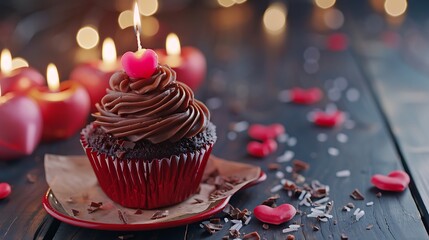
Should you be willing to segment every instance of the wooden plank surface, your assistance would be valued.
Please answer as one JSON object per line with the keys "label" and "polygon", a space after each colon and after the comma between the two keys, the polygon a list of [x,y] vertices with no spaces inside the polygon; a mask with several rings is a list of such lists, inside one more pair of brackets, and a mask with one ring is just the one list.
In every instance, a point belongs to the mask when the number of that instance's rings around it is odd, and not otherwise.
{"label": "wooden plank surface", "polygon": [[[370,185],[369,178],[376,173],[387,173],[402,166],[397,149],[355,58],[350,51],[332,52],[324,48],[325,39],[329,32],[314,32],[310,23],[311,5],[296,0],[289,5],[289,10],[287,37],[277,45],[269,45],[269,40],[264,34],[260,21],[264,8],[253,3],[226,9],[192,8],[182,12],[177,28],[180,37],[183,33],[186,43],[197,46],[202,49],[208,60],[208,77],[203,88],[196,94],[206,102],[220,101],[220,108],[212,109],[213,121],[217,126],[219,140],[214,149],[214,155],[232,160],[259,165],[269,175],[265,182],[236,194],[231,200],[232,205],[241,209],[247,208],[251,210],[271,195],[270,189],[279,183],[275,172],[268,171],[267,164],[276,162],[276,158],[286,150],[294,151],[295,157],[312,165],[304,174],[308,181],[315,179],[330,186],[330,197],[335,202],[333,213],[336,224],[331,220],[327,223],[321,223],[314,219],[298,215],[291,221],[304,224],[302,228],[293,234],[299,239],[339,239],[344,232],[351,239],[427,239],[428,235],[424,227],[418,210],[409,189],[402,193],[391,194],[383,192],[383,198],[376,198],[377,190]],[[41,145],[31,157],[9,163],[0,163],[0,169],[7,174],[0,174],[0,180],[12,183],[14,192],[7,201],[0,201],[0,214],[9,218],[0,218],[0,239],[118,239],[121,235],[134,239],[219,239],[228,233],[230,222],[219,232],[209,236],[197,223],[165,230],[137,232],[99,231],[76,227],[54,220],[43,211],[40,200],[47,188],[44,176],[42,157],[45,153],[64,154],[82,154],[78,140],[76,136],[63,142]],[[307,119],[307,114],[315,108],[325,108],[331,101],[325,96],[323,101],[313,106],[300,106],[278,102],[277,97],[279,91],[297,86],[305,87],[318,86],[326,93],[338,82],[338,77],[344,77],[347,85],[339,100],[334,101],[338,108],[348,113],[352,121],[341,127],[330,129],[321,129],[313,126]],[[247,155],[245,147],[249,139],[246,133],[238,133],[237,138],[232,140],[228,139],[229,123],[243,120],[252,123],[270,123],[279,122],[285,125],[288,135],[296,139],[296,145],[281,142],[276,153],[264,159],[255,159]],[[262,223],[253,217],[249,224],[242,228],[242,232],[258,231],[265,239],[285,239],[287,234],[281,232],[289,223],[263,230]],[[319,71],[308,75],[303,68],[303,53],[310,45],[320,50]],[[354,220],[352,212],[345,212],[340,209],[350,201],[367,213],[358,223]],[[298,206],[298,200],[288,198],[286,191],[281,190],[279,203],[287,202],[308,213],[310,208]],[[160,25],[175,30],[176,17],[162,15]],[[354,201],[348,196],[357,187],[366,197],[364,201]],[[357,90],[361,96],[356,102],[347,100],[345,93],[351,89]],[[26,183],[26,173],[34,171],[39,180],[32,184]],[[334,173],[345,169],[352,171],[349,178],[337,178]],[[340,132],[349,138],[345,143],[336,140]],[[325,142],[318,141],[317,136],[322,133],[328,137]],[[284,170],[291,162],[280,164],[287,178],[292,178]],[[148,47],[162,47],[162,43],[148,42]],[[338,149],[338,157],[328,153],[329,148]],[[312,225],[320,226],[320,231],[312,231]],[[374,206],[365,206],[368,201],[374,201]],[[375,225],[371,230],[365,230],[369,224]],[[200,21],[195,21],[196,15]]]}

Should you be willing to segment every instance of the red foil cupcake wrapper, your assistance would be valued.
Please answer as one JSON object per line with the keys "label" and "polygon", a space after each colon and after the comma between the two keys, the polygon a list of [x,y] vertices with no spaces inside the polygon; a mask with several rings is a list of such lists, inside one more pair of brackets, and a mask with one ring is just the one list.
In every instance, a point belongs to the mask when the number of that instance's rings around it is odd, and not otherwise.
{"label": "red foil cupcake wrapper", "polygon": [[90,147],[87,142],[87,137],[94,127],[93,125],[88,125],[81,133],[81,143],[86,153],[100,185],[104,192],[114,201],[125,207],[147,209],[152,209],[172,205],[183,201],[193,194],[197,191],[203,175],[204,170],[211,152],[213,144],[209,144],[204,148],[194,152],[178,155],[174,155],[169,158],[147,160],[141,159],[121,160],[97,151]]}

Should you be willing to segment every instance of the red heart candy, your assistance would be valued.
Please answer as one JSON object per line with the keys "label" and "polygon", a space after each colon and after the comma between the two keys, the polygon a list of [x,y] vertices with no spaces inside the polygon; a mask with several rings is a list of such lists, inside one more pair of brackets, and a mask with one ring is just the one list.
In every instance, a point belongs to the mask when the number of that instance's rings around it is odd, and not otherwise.
{"label": "red heart candy", "polygon": [[158,56],[153,50],[149,49],[145,49],[136,53],[132,52],[127,52],[122,56],[121,61],[123,67],[128,76],[133,79],[146,78],[151,77],[156,70],[158,63]]}
{"label": "red heart candy", "polygon": [[263,142],[264,147],[265,146],[269,149],[269,153],[272,153],[276,151],[278,147],[278,145],[276,141],[272,139],[267,139],[267,140]]}
{"label": "red heart candy", "polygon": [[268,206],[264,205],[258,205],[254,210],[254,216],[261,221],[267,223],[278,225],[282,223],[286,222],[290,220],[296,215],[296,211],[295,207],[289,204],[283,204],[275,208],[272,208]]}
{"label": "red heart candy", "polygon": [[327,113],[322,111],[319,111],[315,113],[314,118],[314,124],[319,126],[326,127],[333,127],[340,124],[344,121],[344,113],[340,111],[336,111],[331,113]]}
{"label": "red heart candy", "polygon": [[8,160],[31,154],[38,144],[41,138],[42,130],[42,116],[38,106],[31,100],[27,97],[23,96],[17,96],[8,100],[4,103],[0,105],[0,130],[0,160]]}
{"label": "red heart candy", "polygon": [[335,33],[331,35],[330,35],[327,40],[327,48],[332,51],[343,51],[347,48],[348,44],[348,39],[346,35],[341,33]]}
{"label": "red heart candy", "polygon": [[9,196],[11,192],[11,187],[8,183],[2,182],[4,183],[0,183],[0,200],[5,198]]}
{"label": "red heart candy", "polygon": [[298,88],[294,88],[290,90],[291,98],[292,102],[299,104],[303,104],[307,105],[315,103],[321,100],[322,96],[322,91],[318,88],[312,88],[306,89]]}
{"label": "red heart candy", "polygon": [[400,170],[390,172],[387,176],[378,174],[373,175],[371,179],[371,183],[378,188],[382,190],[391,191],[404,191],[405,189],[408,185],[410,181],[410,179],[409,175],[405,172]]}
{"label": "red heart candy", "polygon": [[247,148],[247,152],[252,156],[261,158],[269,155],[270,153],[270,147],[266,144],[255,141],[252,141],[248,143]]}
{"label": "red heart candy", "polygon": [[255,139],[259,140],[264,141],[268,139],[273,139],[282,134],[285,133],[285,129],[284,129],[283,125],[276,123],[278,124],[272,124],[267,126],[260,124],[253,124],[249,127],[248,132],[249,136]]}

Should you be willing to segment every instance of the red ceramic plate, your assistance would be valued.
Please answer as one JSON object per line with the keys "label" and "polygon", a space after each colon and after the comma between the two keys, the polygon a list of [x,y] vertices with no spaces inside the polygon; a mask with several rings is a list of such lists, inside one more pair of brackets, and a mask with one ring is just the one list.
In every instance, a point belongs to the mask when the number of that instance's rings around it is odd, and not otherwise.
{"label": "red ceramic plate", "polygon": [[[179,217],[165,222],[136,224],[114,224],[102,222],[88,221],[78,219],[68,214],[57,200],[50,188],[46,194],[43,199],[43,206],[48,213],[55,218],[63,222],[76,226],[94,229],[107,230],[119,230],[124,231],[149,230],[173,227],[188,224],[206,219],[222,210],[226,206],[229,201],[230,197],[214,202],[209,208],[199,213]],[[267,176],[262,170],[259,178],[243,187],[244,188],[248,188],[265,180]]]}

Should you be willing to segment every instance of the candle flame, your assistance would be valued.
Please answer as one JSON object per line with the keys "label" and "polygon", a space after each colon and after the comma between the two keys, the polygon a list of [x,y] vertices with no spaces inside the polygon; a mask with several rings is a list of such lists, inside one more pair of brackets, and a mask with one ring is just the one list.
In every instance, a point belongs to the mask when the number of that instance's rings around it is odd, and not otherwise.
{"label": "candle flame", "polygon": [[102,59],[105,64],[114,64],[116,61],[117,56],[116,55],[116,50],[114,41],[110,38],[106,38],[103,43],[102,50]]}
{"label": "candle flame", "polygon": [[170,33],[167,37],[166,42],[166,47],[167,55],[172,56],[180,56],[181,52],[181,48],[180,43],[178,36],[174,33]]}
{"label": "candle flame", "polygon": [[47,67],[47,82],[49,90],[55,92],[59,90],[59,76],[57,68],[53,63],[49,63]]}
{"label": "candle flame", "polygon": [[2,50],[0,58],[0,65],[1,71],[2,73],[7,75],[8,73],[9,75],[12,70],[12,57],[10,51],[7,49],[3,49],[5,50]]}
{"label": "candle flame", "polygon": [[138,50],[141,51],[142,49],[140,36],[141,24],[139,10],[137,2],[135,2],[134,7],[134,12],[133,16],[134,24],[134,29],[136,34],[138,47]]}

